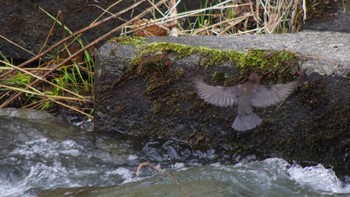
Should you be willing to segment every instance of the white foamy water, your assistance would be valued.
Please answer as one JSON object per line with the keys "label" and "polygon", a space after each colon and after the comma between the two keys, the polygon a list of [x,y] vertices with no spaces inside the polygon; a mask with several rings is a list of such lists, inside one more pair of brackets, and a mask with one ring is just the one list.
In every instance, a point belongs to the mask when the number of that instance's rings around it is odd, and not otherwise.
{"label": "white foamy water", "polygon": [[[110,157],[104,161],[103,157],[109,155],[106,153],[98,155],[98,154],[87,151],[87,149],[72,140],[65,140],[61,142],[52,141],[46,138],[40,139],[31,141],[18,145],[4,158],[0,158],[0,197],[6,196],[10,197],[15,196],[37,196],[36,194],[41,191],[59,188],[90,187],[88,186],[110,186],[132,181],[132,171],[123,167],[119,167],[111,162]],[[135,154],[129,157],[135,159]]]}
{"label": "white foamy water", "polygon": [[[0,152],[0,197],[32,197],[41,196],[45,197],[78,196],[116,196],[120,197],[137,196],[181,196],[185,193],[189,196],[212,197],[232,196],[239,197],[254,196],[265,197],[297,196],[309,197],[320,196],[324,197],[343,196],[350,196],[350,184],[342,181],[344,177],[338,177],[333,170],[320,165],[305,167],[295,164],[291,164],[281,158],[272,158],[257,162],[255,156],[243,158],[239,155],[233,160],[242,162],[235,165],[225,165],[218,163],[207,165],[201,163],[201,159],[213,161],[218,156],[213,149],[206,152],[196,151],[192,153],[193,158],[182,157],[170,144],[166,145],[166,152],[158,155],[157,148],[162,142],[151,144],[145,151],[137,148],[140,144],[139,140],[134,141],[112,135],[95,135],[73,129],[54,120],[45,119],[42,126],[39,121],[20,120],[13,118],[9,125],[5,125],[0,132],[2,141]],[[144,161],[153,162],[154,168],[147,166],[142,167],[140,171],[141,176],[137,177],[135,172],[139,163]],[[148,156],[152,151],[156,154]],[[7,122],[5,117],[3,124]],[[151,157],[154,160],[148,161]],[[170,153],[174,157],[169,157]]]}
{"label": "white foamy water", "polygon": [[[162,169],[171,173],[174,178],[178,180],[191,195],[204,196],[220,196],[224,195],[233,196],[302,196],[335,196],[339,195],[343,196],[350,195],[350,185],[339,180],[332,169],[328,169],[320,165],[309,167],[304,167],[294,164],[292,165],[282,159],[276,158],[271,158],[263,161],[245,162],[234,165],[223,165],[219,163],[204,166],[200,165],[188,167],[183,163],[177,163],[172,165],[172,169]],[[135,194],[142,192],[151,192],[156,196],[162,196],[168,192],[169,196],[177,196],[178,189],[173,182],[175,180],[166,176],[162,172],[155,171],[154,176],[147,178],[139,178],[135,176],[135,171],[125,167],[119,167],[115,166],[115,168],[99,165],[92,167],[91,163],[86,166],[70,166],[65,164],[63,160],[57,159],[52,162],[48,160],[36,161],[36,164],[33,160],[29,169],[23,168],[24,171],[22,177],[15,181],[14,175],[8,179],[2,175],[0,178],[0,196],[36,196],[42,191],[51,190],[57,188],[66,188],[69,192],[69,188],[82,187],[88,187],[97,189],[101,186],[115,186],[117,191],[112,191],[117,195],[125,196]],[[24,153],[28,151],[33,155],[33,151],[29,151],[27,147],[23,150],[16,149],[14,152],[25,157]],[[50,150],[45,150],[45,154],[49,154]],[[65,144],[72,144],[67,142],[62,142]],[[75,150],[72,155],[76,155]],[[204,184],[202,188],[198,186]],[[111,181],[117,179],[119,181]],[[136,157],[132,155],[129,157]]]}
{"label": "white foamy water", "polygon": [[334,171],[330,169],[327,169],[323,166],[319,164],[319,165],[311,167],[303,167],[296,165],[288,169],[287,171],[289,174],[291,179],[296,181],[297,183],[306,188],[310,188],[312,190],[318,191],[321,193],[326,193],[330,194],[334,193],[345,194],[350,194],[350,185],[346,184],[339,180]]}
{"label": "white foamy water", "polygon": [[224,165],[217,163],[210,165],[187,166],[182,163],[173,164],[171,169],[165,169],[168,173],[163,172],[158,172],[152,177],[141,179],[132,178],[120,185],[107,190],[99,190],[100,196],[116,195],[119,196],[137,196],[141,194],[144,196],[182,196],[185,192],[189,196],[206,196],[210,197],[223,196],[253,196],[266,197],[299,196],[309,197],[320,196],[349,196],[349,184],[340,181],[332,169],[325,168],[321,165],[310,167],[303,167],[294,164],[292,165],[283,159],[275,158],[271,158],[263,161],[244,162],[234,165]]}

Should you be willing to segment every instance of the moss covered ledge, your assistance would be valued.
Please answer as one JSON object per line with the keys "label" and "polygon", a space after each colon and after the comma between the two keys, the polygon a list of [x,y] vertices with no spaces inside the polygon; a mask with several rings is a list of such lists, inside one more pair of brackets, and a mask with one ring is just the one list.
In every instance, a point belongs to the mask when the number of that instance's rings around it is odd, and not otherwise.
{"label": "moss covered ledge", "polygon": [[[152,54],[156,54],[159,52],[173,53],[177,59],[179,59],[196,54],[202,57],[199,63],[200,66],[207,67],[228,63],[232,66],[240,69],[241,78],[244,78],[252,72],[258,72],[266,77],[267,82],[283,83],[291,80],[295,78],[295,70],[299,67],[300,55],[294,52],[283,50],[272,50],[250,49],[245,52],[242,52],[230,50],[222,50],[199,46],[192,46],[168,42],[156,42],[148,43],[141,37],[119,37],[110,41],[115,41],[121,44],[128,44],[135,45],[138,50],[138,54],[136,58],[132,60],[132,65],[139,65],[147,56],[147,61],[151,64],[152,61],[156,65],[158,60],[156,56],[153,56],[154,60],[152,60]],[[217,79],[219,77],[213,76]]]}

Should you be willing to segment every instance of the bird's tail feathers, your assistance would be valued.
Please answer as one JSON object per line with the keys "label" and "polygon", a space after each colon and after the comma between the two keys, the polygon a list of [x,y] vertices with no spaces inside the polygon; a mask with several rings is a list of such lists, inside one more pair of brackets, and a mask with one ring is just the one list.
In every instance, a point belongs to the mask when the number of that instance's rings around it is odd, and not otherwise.
{"label": "bird's tail feathers", "polygon": [[254,128],[258,125],[261,124],[262,120],[260,117],[258,117],[255,113],[251,113],[249,114],[237,115],[237,116],[232,125],[232,128],[238,131],[245,131],[250,130]]}

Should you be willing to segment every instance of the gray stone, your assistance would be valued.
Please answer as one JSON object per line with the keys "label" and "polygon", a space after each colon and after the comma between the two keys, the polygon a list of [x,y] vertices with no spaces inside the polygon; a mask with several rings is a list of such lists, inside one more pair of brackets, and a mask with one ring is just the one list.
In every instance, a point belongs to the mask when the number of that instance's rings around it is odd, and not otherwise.
{"label": "gray stone", "polygon": [[0,116],[5,116],[17,118],[27,119],[40,120],[44,120],[53,118],[53,115],[52,115],[45,111],[43,111],[32,109],[25,109],[7,108],[3,108],[5,109],[0,109]]}
{"label": "gray stone", "polygon": [[[348,169],[350,165],[348,154],[350,150],[350,115],[350,92],[349,83],[350,61],[349,57],[350,45],[350,34],[325,32],[302,32],[295,34],[260,35],[209,37],[156,37],[143,40],[144,44],[132,45],[114,43],[110,42],[100,48],[96,61],[95,108],[95,130],[126,133],[131,135],[155,138],[172,138],[186,142],[193,146],[215,147],[216,151],[232,151],[241,154],[259,154],[264,157],[277,156],[292,160],[321,162],[327,165],[331,165],[336,169]],[[236,107],[220,108],[205,103],[199,99],[193,85],[193,79],[198,76],[202,76],[207,83],[217,85],[232,85],[242,82],[249,72],[260,69],[259,64],[255,67],[242,68],[237,66],[236,62],[241,60],[228,61],[227,57],[222,61],[214,59],[218,62],[213,65],[206,65],[212,60],[210,54],[201,53],[178,57],[177,48],[143,54],[145,45],[159,42],[179,43],[194,46],[204,46],[215,49],[242,51],[249,49],[284,50],[297,52],[298,62],[280,60],[281,65],[290,64],[291,70],[300,66],[306,73],[305,79],[298,89],[280,105],[257,110],[257,114],[264,119],[263,123],[257,128],[247,132],[239,133],[230,128],[236,114]],[[263,83],[274,83],[292,80],[295,76],[285,75],[287,67],[282,67],[270,73],[266,72]],[[264,55],[268,57],[275,51],[267,51]]]}
{"label": "gray stone", "polygon": [[350,49],[350,34],[337,32],[321,32],[306,31],[292,34],[266,34],[257,36],[255,35],[233,36],[219,36],[221,37],[203,36],[194,38],[190,37],[183,37],[179,38],[173,37],[168,37],[148,38],[148,42],[172,42],[184,44],[188,44],[192,46],[206,46],[212,48],[224,50],[233,50],[244,51],[248,49],[256,48],[270,50],[285,50],[297,52],[305,56],[308,59],[302,65],[303,68],[309,70],[312,72],[316,71],[321,74],[335,74],[344,76],[350,72],[350,59],[349,55]]}

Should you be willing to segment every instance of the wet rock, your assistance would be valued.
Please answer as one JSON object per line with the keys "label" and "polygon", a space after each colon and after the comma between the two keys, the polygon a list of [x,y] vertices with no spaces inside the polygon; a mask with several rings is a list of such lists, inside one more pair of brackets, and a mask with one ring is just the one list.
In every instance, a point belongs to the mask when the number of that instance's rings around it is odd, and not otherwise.
{"label": "wet rock", "polygon": [[[0,139],[2,143],[0,145],[0,154],[3,164],[5,164],[13,159],[13,157],[21,157],[15,160],[20,167],[33,167],[38,162],[49,163],[55,161],[61,164],[60,166],[75,167],[73,166],[85,168],[90,167],[96,168],[99,165],[109,167],[107,164],[111,166],[121,165],[128,166],[128,165],[135,166],[140,162],[137,156],[133,159],[129,155],[139,155],[138,148],[134,148],[134,144],[140,144],[140,141],[136,139],[127,139],[122,136],[107,134],[96,134],[91,132],[87,132],[64,122],[44,111],[28,109],[0,109]],[[23,166],[18,164],[23,162]],[[20,173],[25,173],[24,170]]]}
{"label": "wet rock", "polygon": [[28,109],[24,109],[7,108],[3,109],[0,109],[0,138],[3,142],[1,145],[4,151],[9,149],[5,147],[11,147],[6,145],[7,143],[12,146],[13,145],[24,143],[33,140],[39,140],[43,138],[48,138],[52,140],[61,140],[68,136],[74,134],[75,128],[71,127],[63,122],[59,121],[47,112],[38,110]]}
{"label": "wet rock", "polygon": [[52,119],[53,117],[51,114],[45,111],[36,110],[32,109],[23,109],[9,108],[5,108],[0,110],[0,116],[5,116],[9,117],[25,119],[38,120]]}
{"label": "wet rock", "polygon": [[323,2],[318,1],[317,3],[314,3],[314,6],[309,6],[307,13],[307,20],[302,29],[308,30],[321,31],[330,31],[345,32],[350,33],[350,26],[347,24],[350,19],[350,14],[349,10],[350,6],[350,1],[321,1]]}
{"label": "wet rock", "polygon": [[[136,136],[155,138],[171,138],[185,142],[198,149],[202,147],[206,150],[213,149],[215,153],[232,152],[242,155],[248,155],[253,153],[259,157],[277,156],[292,160],[320,162],[338,169],[350,169],[350,161],[346,158],[350,145],[349,139],[350,90],[349,85],[350,62],[349,58],[350,34],[323,32],[302,32],[295,34],[263,35],[258,36],[188,37],[175,38],[171,37],[148,38],[127,44],[110,42],[102,46],[97,57],[95,92],[95,132],[118,132]],[[208,84],[228,86],[241,83],[251,71],[258,71],[264,76],[262,84],[282,83],[296,79],[295,72],[299,67],[307,73],[300,87],[280,105],[257,110],[257,114],[265,120],[256,129],[240,134],[230,128],[236,114],[236,107],[222,108],[204,103],[197,95],[193,85],[193,79],[201,75]]]}
{"label": "wet rock", "polygon": [[[95,20],[111,5],[116,2],[112,0],[96,1],[77,0],[73,1],[66,0],[60,1],[47,1],[43,0],[35,1],[26,0],[17,2],[10,0],[4,0],[0,9],[0,26],[1,24],[0,34],[13,42],[35,54],[37,54],[44,44],[50,46],[70,34],[60,26],[56,24],[54,30],[50,31],[54,22],[42,9],[49,13],[55,18],[61,11],[61,14],[58,20],[60,21],[73,32],[88,26]],[[133,14],[128,12],[120,16],[124,20],[112,20],[88,31],[83,34],[83,41],[90,42],[115,28],[123,23],[146,9],[151,5],[147,2],[133,10]],[[0,52],[5,56],[20,59],[27,59],[33,57],[33,55],[4,40],[0,41]],[[108,10],[112,13],[117,13],[133,5],[134,1],[122,1]],[[45,43],[48,35],[50,36],[47,43]]]}

